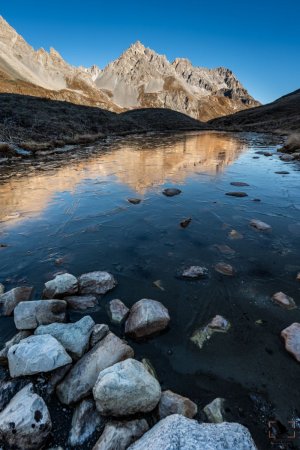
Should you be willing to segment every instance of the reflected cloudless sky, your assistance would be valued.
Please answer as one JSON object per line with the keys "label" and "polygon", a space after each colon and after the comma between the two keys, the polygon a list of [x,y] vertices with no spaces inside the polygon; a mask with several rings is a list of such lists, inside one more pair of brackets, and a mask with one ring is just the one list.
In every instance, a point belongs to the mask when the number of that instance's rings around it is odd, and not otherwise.
{"label": "reflected cloudless sky", "polygon": [[300,87],[300,33],[299,28],[300,2],[296,0],[275,1],[277,0],[212,0],[208,1],[198,0],[181,1],[159,0],[144,1],[96,0],[53,0],[49,1],[27,0],[7,0],[0,3],[0,14],[35,48],[43,47],[48,50],[51,45],[71,64],[88,66],[96,64],[103,68],[109,62],[117,57],[132,43],[139,40],[146,46],[166,55],[171,62],[175,57],[187,57],[195,65],[210,67],[224,66],[231,68],[251,94],[262,102],[269,102]]}

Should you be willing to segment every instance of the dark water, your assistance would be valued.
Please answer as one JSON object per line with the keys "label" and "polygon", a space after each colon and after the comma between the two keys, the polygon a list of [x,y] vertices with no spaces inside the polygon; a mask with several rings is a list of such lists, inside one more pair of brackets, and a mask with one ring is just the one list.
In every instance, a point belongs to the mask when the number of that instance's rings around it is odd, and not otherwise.
{"label": "dark water", "polygon": [[[121,298],[128,307],[141,298],[152,298],[161,301],[169,310],[171,318],[170,330],[144,343],[131,342],[137,358],[148,357],[156,370],[163,389],[169,388],[196,401],[200,409],[217,396],[227,398],[226,419],[247,425],[260,449],[275,448],[268,437],[268,420],[278,420],[286,428],[294,418],[300,417],[299,364],[285,350],[280,335],[281,330],[300,319],[299,309],[287,311],[273,304],[269,297],[281,290],[293,298],[299,306],[299,283],[294,280],[300,268],[300,166],[295,163],[283,163],[276,153],[279,141],[266,136],[247,134],[202,133],[173,136],[132,137],[77,152],[8,164],[0,169],[0,242],[8,246],[0,249],[1,280],[7,289],[22,284],[35,285],[35,299],[40,297],[44,282],[60,271],[67,271],[76,275],[93,270],[108,270],[117,277],[118,287],[100,300],[98,310],[90,312],[96,322],[109,322],[105,306],[111,298]],[[193,330],[207,324],[215,314],[221,314],[233,324],[228,334],[217,334],[200,350],[190,340]],[[209,277],[206,281],[186,282],[177,277],[179,271],[190,265],[201,265],[209,268]],[[238,272],[234,278],[221,276],[212,268],[220,261],[230,262]],[[0,343],[4,343],[15,331],[12,318],[1,318]],[[261,233],[249,227],[249,220],[256,218],[272,225],[272,233]],[[161,192],[166,187],[180,187],[182,194],[172,198],[164,197]],[[217,244],[228,244],[236,253],[229,258],[216,248]],[[241,189],[250,195],[244,198],[227,197],[224,193]],[[180,221],[192,216],[191,226],[183,230],[179,225]],[[233,181],[246,181],[250,187],[235,188],[229,184]],[[242,235],[242,239],[229,239],[229,232],[234,229]],[[143,200],[138,206],[127,202],[128,197],[138,197]],[[297,448],[297,440],[284,441],[285,448]],[[122,328],[111,326],[116,335],[123,336]],[[257,151],[275,152],[271,158],[257,153]],[[164,292],[152,284],[160,279]],[[80,314],[72,313],[71,320],[79,320]],[[287,175],[274,174],[281,170],[289,171]]]}

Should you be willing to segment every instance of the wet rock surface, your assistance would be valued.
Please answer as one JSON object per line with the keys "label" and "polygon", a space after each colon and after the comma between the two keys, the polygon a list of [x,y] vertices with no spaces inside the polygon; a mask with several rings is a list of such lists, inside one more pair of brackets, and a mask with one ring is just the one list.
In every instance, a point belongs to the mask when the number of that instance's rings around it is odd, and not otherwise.
{"label": "wet rock surface", "polygon": [[256,219],[252,219],[250,222],[250,225],[254,228],[260,231],[269,231],[271,230],[271,226],[268,224],[262,221]]}
{"label": "wet rock surface", "polygon": [[220,423],[224,422],[224,417],[223,419],[224,411],[224,406],[225,400],[221,398],[217,398],[203,408],[203,410],[207,417],[210,423]]}
{"label": "wet rock surface", "polygon": [[283,330],[282,329],[281,335],[285,342],[285,347],[288,352],[292,354],[297,361],[300,362],[300,323],[293,323],[293,324]]}
{"label": "wet rock surface", "polygon": [[215,265],[215,270],[223,275],[228,276],[232,276],[235,274],[235,270],[234,269],[230,264],[221,262]]}
{"label": "wet rock surface", "polygon": [[90,346],[92,347],[107,335],[109,331],[109,329],[108,325],[104,324],[95,324],[92,330],[91,336],[90,339]]}
{"label": "wet rock surface", "polygon": [[19,343],[21,340],[26,338],[30,336],[31,335],[31,331],[24,330],[17,333],[13,338],[6,342],[4,346],[0,352],[0,363],[3,364],[7,364],[7,357],[9,349],[14,345]]}
{"label": "wet rock surface", "polygon": [[45,283],[45,288],[43,294],[44,297],[50,299],[59,298],[77,293],[78,289],[78,282],[77,278],[73,275],[66,273],[65,274],[57,275],[54,279],[49,281]]}
{"label": "wet rock surface", "polygon": [[102,418],[96,409],[94,401],[91,399],[87,399],[78,404],[75,409],[72,417],[71,428],[68,439],[68,443],[73,447],[79,446],[83,444],[94,434],[97,429],[103,422]]}
{"label": "wet rock surface", "polygon": [[110,367],[100,372],[93,390],[93,394],[95,399],[97,408],[100,414],[107,416],[127,416],[133,414],[152,411],[157,405],[161,396],[161,389],[158,382],[145,368],[143,364],[133,359],[129,358]]}
{"label": "wet rock surface", "polygon": [[277,304],[286,309],[295,309],[296,307],[296,303],[295,305],[294,299],[286,295],[285,293],[281,292],[277,292],[272,296],[272,300]]}
{"label": "wet rock surface", "polygon": [[129,313],[129,310],[126,306],[121,300],[118,299],[114,299],[109,302],[108,311],[111,322],[116,324],[120,324],[125,321]]}
{"label": "wet rock surface", "polygon": [[239,191],[235,191],[231,192],[227,192],[226,195],[229,196],[242,198],[243,197],[247,197],[248,195],[247,193]]}
{"label": "wet rock surface", "polygon": [[182,192],[180,189],[174,188],[168,188],[164,189],[162,193],[164,193],[162,194],[168,197],[172,197],[178,195]]}
{"label": "wet rock surface", "polygon": [[93,450],[126,450],[130,444],[131,444],[143,435],[149,428],[147,421],[144,419],[137,420],[125,421],[114,421],[110,422],[106,425],[102,434],[100,438],[97,442],[93,448]]}
{"label": "wet rock surface", "polygon": [[131,337],[137,339],[150,336],[165,329],[169,325],[170,317],[167,309],[159,301],[148,299],[141,299],[131,307],[129,316],[125,324],[125,333]]}
{"label": "wet rock surface", "polygon": [[98,303],[97,297],[93,295],[80,295],[78,296],[68,296],[63,298],[63,300],[67,302],[68,307],[75,310],[85,311],[87,309],[95,307]]}
{"label": "wet rock surface", "polygon": [[192,279],[203,278],[207,278],[208,274],[208,270],[206,267],[196,266],[190,266],[189,268],[185,269],[182,273],[182,277],[185,278]]}
{"label": "wet rock surface", "polygon": [[202,349],[203,345],[210,339],[215,332],[226,333],[230,329],[231,325],[229,321],[220,315],[216,315],[207,325],[194,331],[190,339],[193,343],[197,345],[199,349]]}
{"label": "wet rock surface", "polygon": [[117,283],[113,275],[107,272],[100,271],[96,271],[81,275],[78,280],[79,282],[79,290],[81,294],[93,294],[97,295],[106,293],[115,287]]}
{"label": "wet rock surface", "polygon": [[22,302],[18,304],[14,311],[14,319],[16,328],[20,330],[27,330],[34,329],[40,325],[47,325],[54,322],[65,322],[66,318],[66,302],[61,300],[39,300],[37,301],[30,301]]}
{"label": "wet rock surface", "polygon": [[10,316],[13,312],[15,308],[20,302],[25,301],[30,299],[33,287],[18,287],[0,295],[0,316]]}
{"label": "wet rock surface", "polygon": [[189,399],[173,392],[171,390],[167,390],[162,392],[161,398],[158,406],[159,418],[162,419],[170,415],[175,414],[179,414],[189,418],[193,418],[197,413],[198,408],[196,404]]}

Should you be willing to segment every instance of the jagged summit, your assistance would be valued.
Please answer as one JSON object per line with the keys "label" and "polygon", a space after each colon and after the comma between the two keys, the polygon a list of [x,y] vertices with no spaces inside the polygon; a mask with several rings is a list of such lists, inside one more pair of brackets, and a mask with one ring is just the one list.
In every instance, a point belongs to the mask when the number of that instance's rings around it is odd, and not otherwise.
{"label": "jagged summit", "polygon": [[258,104],[249,94],[234,75],[231,70],[223,67],[212,69],[196,67],[186,58],[176,58],[171,64],[166,56],[157,53],[137,40],[115,60],[102,69],[95,65],[90,68],[74,67],[67,63],[56,49],[52,48],[48,52],[42,48],[36,51],[0,16],[0,71],[5,82],[0,88],[4,92],[19,92],[22,85],[22,92],[67,100],[85,104],[97,105],[118,111],[125,109],[155,107],[172,109],[184,113],[201,120],[207,120],[218,116],[235,112]]}

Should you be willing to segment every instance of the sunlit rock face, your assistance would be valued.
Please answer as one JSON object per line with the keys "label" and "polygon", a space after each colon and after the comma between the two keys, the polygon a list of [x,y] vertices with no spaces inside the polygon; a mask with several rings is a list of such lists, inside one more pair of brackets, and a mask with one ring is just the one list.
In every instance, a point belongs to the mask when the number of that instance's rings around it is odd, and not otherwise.
{"label": "sunlit rock face", "polygon": [[16,224],[25,218],[38,215],[54,202],[55,195],[67,191],[74,195],[78,187],[88,179],[97,182],[105,182],[112,179],[118,184],[128,187],[140,195],[145,195],[149,190],[157,188],[167,181],[176,184],[182,184],[186,178],[203,172],[213,175],[223,171],[226,167],[233,163],[243,150],[243,143],[234,137],[219,133],[202,133],[197,135],[188,134],[183,137],[160,137],[138,140],[124,141],[122,148],[118,148],[120,144],[112,145],[109,150],[103,151],[99,147],[99,153],[88,160],[75,160],[71,163],[66,164],[67,156],[53,169],[50,162],[47,170],[47,163],[43,162],[43,168],[42,172],[33,167],[20,172],[17,177],[11,177],[0,185],[0,220],[8,224]]}

